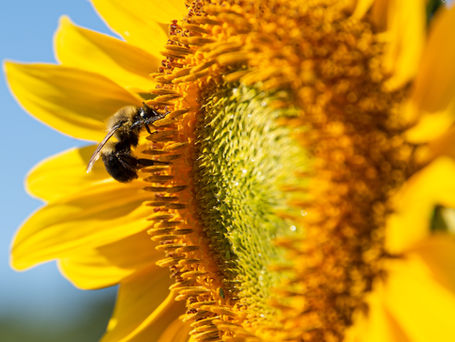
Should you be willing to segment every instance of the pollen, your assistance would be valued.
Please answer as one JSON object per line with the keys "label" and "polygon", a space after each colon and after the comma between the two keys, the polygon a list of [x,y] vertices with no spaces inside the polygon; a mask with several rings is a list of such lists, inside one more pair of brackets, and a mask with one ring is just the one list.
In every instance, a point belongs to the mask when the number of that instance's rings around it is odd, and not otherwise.
{"label": "pollen", "polygon": [[158,84],[150,103],[168,115],[157,123],[143,153],[168,164],[143,169],[142,178],[156,197],[148,204],[154,208],[149,233],[166,255],[159,266],[169,267],[176,282],[172,287],[177,299],[186,301],[188,313],[182,318],[193,326],[191,334],[195,341],[230,340],[342,341],[356,311],[368,309],[365,299],[377,281],[387,277],[384,264],[390,256],[384,248],[385,221],[391,212],[390,200],[399,186],[419,167],[414,157],[419,147],[406,141],[404,132],[413,124],[400,112],[409,92],[407,85],[391,90],[386,86],[390,76],[381,65],[386,47],[370,21],[352,17],[352,1],[319,0],[299,2],[279,0],[261,2],[225,1],[219,4],[201,0],[190,3],[188,18],[172,23],[161,69],[154,77]]}

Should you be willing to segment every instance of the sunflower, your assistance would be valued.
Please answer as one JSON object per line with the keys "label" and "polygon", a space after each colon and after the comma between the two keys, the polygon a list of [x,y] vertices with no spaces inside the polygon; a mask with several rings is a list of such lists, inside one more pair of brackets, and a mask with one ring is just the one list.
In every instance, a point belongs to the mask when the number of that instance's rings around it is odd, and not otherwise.
{"label": "sunflower", "polygon": [[97,11],[124,40],[119,40],[79,27],[63,16],[55,36],[55,50],[59,65],[5,63],[5,70],[12,92],[27,111],[57,130],[77,138],[100,142],[105,136],[105,121],[124,106],[149,106],[164,117],[150,125],[150,132],[141,132],[139,142],[131,154],[149,162],[132,182],[120,183],[111,178],[99,162],[89,174],[84,173],[95,146],[69,150],[40,163],[27,177],[28,192],[46,202],[18,231],[12,247],[12,266],[19,271],[49,260],[56,260],[63,275],[80,288],[91,289],[120,284],[117,305],[102,341],[455,341],[455,281],[454,276],[455,240],[450,226],[455,206],[454,126],[455,48],[446,37],[455,31],[455,8],[445,8],[440,1],[326,0],[203,1],[130,1],[91,0]]}

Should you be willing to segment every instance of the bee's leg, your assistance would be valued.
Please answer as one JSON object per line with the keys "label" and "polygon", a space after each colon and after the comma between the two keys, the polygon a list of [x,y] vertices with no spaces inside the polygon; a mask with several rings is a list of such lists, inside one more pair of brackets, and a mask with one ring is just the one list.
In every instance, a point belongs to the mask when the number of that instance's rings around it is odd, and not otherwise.
{"label": "bee's leg", "polygon": [[138,159],[137,160],[137,167],[139,168],[156,165],[167,165],[171,164],[169,162],[153,160],[150,159],[140,158]]}
{"label": "bee's leg", "polygon": [[166,114],[162,115],[163,114],[160,114],[156,115],[152,117],[146,119],[144,124],[146,125],[151,124],[152,124],[156,121],[162,119],[166,117]]}
{"label": "bee's leg", "polygon": [[149,134],[152,134],[152,132],[151,132],[149,127],[147,123],[146,122],[145,127],[146,129]]}

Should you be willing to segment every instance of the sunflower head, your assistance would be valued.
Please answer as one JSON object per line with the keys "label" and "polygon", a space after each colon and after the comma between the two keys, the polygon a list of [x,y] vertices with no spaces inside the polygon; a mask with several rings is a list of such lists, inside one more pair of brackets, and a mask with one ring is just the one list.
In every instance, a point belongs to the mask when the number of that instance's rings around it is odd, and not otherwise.
{"label": "sunflower head", "polygon": [[[371,291],[374,281],[383,274],[385,216],[391,210],[387,199],[415,170],[414,156],[416,148],[407,142],[403,134],[413,122],[400,112],[411,88],[405,84],[388,90],[392,75],[383,66],[388,45],[379,39],[373,22],[367,18],[354,18],[349,10],[350,2],[317,1],[308,5],[279,1],[268,4],[243,4],[225,2],[221,5],[199,2],[191,8],[189,16],[172,33],[167,48],[167,65],[156,78],[163,88],[170,88],[184,95],[174,106],[186,112],[185,116],[194,128],[189,156],[192,181],[188,190],[194,192],[193,226],[199,226],[216,266],[216,272],[208,275],[216,284],[206,299],[234,311],[225,317],[204,308],[216,327],[223,327],[225,336],[249,336],[253,334],[263,338],[274,336],[294,338],[300,334],[311,341],[341,335],[352,322],[353,312],[365,306],[365,294]],[[283,325],[290,328],[285,332],[279,330]],[[197,296],[186,300],[200,302]],[[201,285],[196,277],[194,286]]]}

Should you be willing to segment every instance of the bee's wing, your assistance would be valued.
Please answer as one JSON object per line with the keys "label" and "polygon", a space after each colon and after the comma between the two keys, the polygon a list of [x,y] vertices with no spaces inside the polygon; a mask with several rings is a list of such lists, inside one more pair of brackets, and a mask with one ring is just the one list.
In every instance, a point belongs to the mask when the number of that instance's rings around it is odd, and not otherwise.
{"label": "bee's wing", "polygon": [[96,149],[92,155],[89,161],[86,172],[89,173],[91,170],[94,164],[99,158],[102,149],[107,142],[115,133],[125,122],[126,121],[119,121],[111,127],[111,128],[107,134],[103,139],[98,145]]}

